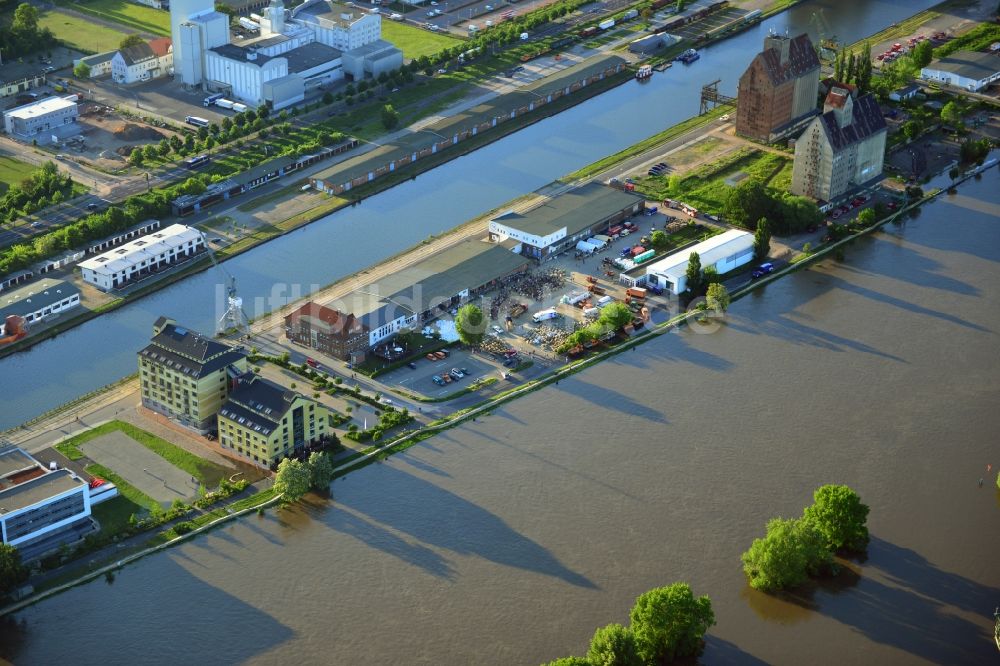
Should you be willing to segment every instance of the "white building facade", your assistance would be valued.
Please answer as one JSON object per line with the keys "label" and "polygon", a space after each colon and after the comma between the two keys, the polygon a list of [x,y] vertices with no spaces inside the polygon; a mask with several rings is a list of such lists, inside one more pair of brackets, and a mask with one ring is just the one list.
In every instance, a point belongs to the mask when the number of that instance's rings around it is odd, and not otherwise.
{"label": "white building facade", "polygon": [[167,75],[173,65],[172,47],[169,39],[163,38],[152,42],[131,46],[118,51],[111,60],[111,69],[112,77],[117,83],[128,84],[154,79]]}
{"label": "white building facade", "polygon": [[753,235],[747,232],[733,229],[708,239],[691,247],[678,252],[647,266],[646,271],[646,283],[655,285],[676,295],[680,294],[687,290],[687,279],[686,274],[691,253],[698,253],[702,269],[712,266],[721,275],[751,261],[753,257]]}
{"label": "white building facade", "polygon": [[995,53],[988,53],[968,51],[957,51],[946,57],[934,61],[929,65],[921,69],[921,78],[953,86],[971,91],[980,91],[996,81],[1000,80],[1000,60]]}
{"label": "white building facade", "polygon": [[64,97],[51,97],[12,109],[4,112],[4,130],[11,137],[25,142],[35,141],[39,144],[46,145],[52,142],[61,140],[78,134],[81,128],[77,122],[79,113],[76,94]]}
{"label": "white building facade", "polygon": [[29,283],[13,289],[0,292],[0,335],[6,334],[5,327],[6,317],[13,315],[23,317],[28,326],[74,309],[80,305],[80,290],[71,283],[59,279],[45,278],[35,282]]}
{"label": "white building facade", "polygon": [[84,281],[106,291],[118,289],[142,279],[162,269],[184,261],[206,249],[203,235],[197,230],[184,225],[174,224],[79,263]]}

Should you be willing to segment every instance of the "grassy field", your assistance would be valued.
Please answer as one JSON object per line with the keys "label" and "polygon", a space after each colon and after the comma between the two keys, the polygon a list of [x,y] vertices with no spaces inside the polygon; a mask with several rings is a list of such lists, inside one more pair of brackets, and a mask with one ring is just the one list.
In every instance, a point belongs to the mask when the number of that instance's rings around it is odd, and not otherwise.
{"label": "grassy field", "polygon": [[6,155],[0,155],[0,195],[6,192],[9,187],[19,183],[34,171],[37,167]]}
{"label": "grassy field", "polygon": [[133,3],[126,0],[85,0],[81,2],[74,2],[67,0],[57,0],[56,4],[63,7],[101,19],[121,25],[126,31],[165,36],[170,36],[170,23],[169,12]]}
{"label": "grassy field", "polygon": [[58,443],[55,448],[72,461],[85,456],[79,447],[86,442],[110,432],[120,431],[160,456],[175,466],[197,478],[208,488],[215,488],[228,472],[226,468],[203,459],[142,429],[125,422],[114,420]]}
{"label": "grassy field", "polygon": [[426,55],[428,56],[459,43],[463,41],[454,37],[410,26],[397,21],[383,20],[382,25],[382,38],[392,43],[403,51],[404,58],[411,59]]}
{"label": "grassy field", "polygon": [[89,22],[82,18],[55,11],[39,11],[39,26],[50,29],[55,37],[71,48],[88,53],[99,53],[117,49],[120,42],[125,37],[126,33]]}
{"label": "grassy field", "polygon": [[791,179],[792,158],[752,149],[742,149],[703,166],[683,176],[665,177],[654,176],[637,179],[636,190],[652,199],[660,200],[667,198],[680,200],[706,212],[717,213],[722,211],[731,188],[725,180],[738,172],[746,173],[748,177],[761,182],[767,187],[780,191],[786,191]]}

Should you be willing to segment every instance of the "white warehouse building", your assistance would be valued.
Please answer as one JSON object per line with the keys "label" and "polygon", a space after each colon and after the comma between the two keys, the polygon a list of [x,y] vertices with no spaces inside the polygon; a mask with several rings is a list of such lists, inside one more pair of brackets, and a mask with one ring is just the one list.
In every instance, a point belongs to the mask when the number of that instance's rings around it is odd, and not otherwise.
{"label": "white warehouse building", "polygon": [[52,97],[4,111],[4,131],[12,138],[27,142],[34,140],[39,144],[44,145],[76,135],[82,130],[77,122],[79,114],[76,94],[64,97]]}
{"label": "white warehouse building", "polygon": [[163,269],[185,261],[206,249],[204,238],[199,230],[180,224],[174,224],[79,263],[84,281],[104,291],[119,289],[141,280]]}
{"label": "white warehouse building", "polygon": [[935,60],[921,70],[921,78],[926,80],[939,82],[971,91],[979,91],[987,87],[994,82],[1000,80],[1000,60],[995,53],[989,53],[969,51],[957,51],[948,56]]}
{"label": "white warehouse building", "polygon": [[647,266],[646,271],[646,284],[653,284],[676,295],[683,293],[688,288],[686,275],[690,254],[698,253],[702,269],[713,266],[720,275],[750,262],[753,257],[753,235],[745,231],[733,229],[712,237],[691,247],[678,252]]}

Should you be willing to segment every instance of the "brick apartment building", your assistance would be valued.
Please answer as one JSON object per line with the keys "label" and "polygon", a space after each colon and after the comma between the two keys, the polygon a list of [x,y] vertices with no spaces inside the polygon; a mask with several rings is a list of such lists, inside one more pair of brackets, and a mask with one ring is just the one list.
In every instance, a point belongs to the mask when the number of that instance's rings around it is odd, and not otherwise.
{"label": "brick apartment building", "polygon": [[350,360],[352,353],[364,354],[369,349],[369,329],[357,317],[312,302],[308,302],[285,317],[285,332],[290,340],[343,360]]}

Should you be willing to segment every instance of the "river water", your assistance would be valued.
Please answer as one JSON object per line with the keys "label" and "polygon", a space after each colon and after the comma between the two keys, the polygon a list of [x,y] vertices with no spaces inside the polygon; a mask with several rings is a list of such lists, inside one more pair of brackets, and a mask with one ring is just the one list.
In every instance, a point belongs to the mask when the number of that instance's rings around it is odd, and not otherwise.
{"label": "river water", "polygon": [[[1000,324],[1000,171],[993,169],[955,194],[926,206],[916,218],[852,245],[843,264],[828,261],[786,278],[734,304],[726,323],[714,334],[673,332],[334,483],[332,498],[244,519],[127,567],[110,583],[102,579],[70,590],[0,622],[0,655],[18,664],[105,663],[533,665],[561,655],[583,654],[595,626],[625,621],[634,597],[652,587],[681,580],[712,599],[718,623],[710,632],[703,660],[706,664],[993,663],[992,612],[1000,600],[998,513],[1000,496],[984,466],[1000,469],[998,347]],[[769,597],[747,589],[738,559],[771,516],[797,516],[823,483],[848,483],[870,504],[871,543],[865,562],[851,562],[843,575],[789,597]]]}
{"label": "river water", "polygon": [[[700,86],[721,77],[721,91],[734,95],[739,74],[761,46],[767,30],[816,33],[821,26],[826,38],[835,35],[849,43],[934,4],[936,0],[818,0],[804,3],[733,38],[705,49],[702,58],[692,67],[675,67],[642,85],[631,83],[617,88],[381,194],[225,263],[234,276],[252,317],[262,314],[316,288],[358,271],[419,242],[430,234],[437,234],[698,113]],[[153,320],[166,313],[198,331],[212,332],[223,309],[223,279],[218,271],[207,271],[38,345],[27,352],[0,359],[0,378],[5,386],[16,386],[16,391],[6,391],[0,410],[0,429],[8,428],[74,398],[136,371],[135,352],[148,342]]]}

